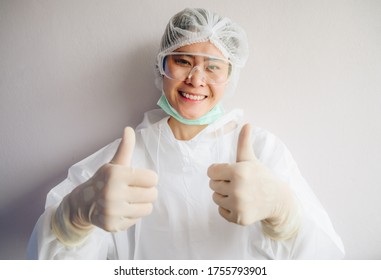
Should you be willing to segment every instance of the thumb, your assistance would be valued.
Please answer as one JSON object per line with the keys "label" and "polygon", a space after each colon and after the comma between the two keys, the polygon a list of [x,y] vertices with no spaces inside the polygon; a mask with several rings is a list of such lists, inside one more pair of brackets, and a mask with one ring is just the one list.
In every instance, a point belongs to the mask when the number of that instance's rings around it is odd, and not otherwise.
{"label": "thumb", "polygon": [[111,162],[112,163],[126,166],[130,166],[133,152],[134,151],[135,143],[135,134],[134,130],[130,127],[126,127],[124,130],[123,136],[118,148]]}
{"label": "thumb", "polygon": [[257,159],[254,153],[254,152],[251,141],[251,128],[250,124],[245,124],[242,128],[239,135],[237,149],[237,155],[236,160],[237,162],[246,161],[256,160]]}

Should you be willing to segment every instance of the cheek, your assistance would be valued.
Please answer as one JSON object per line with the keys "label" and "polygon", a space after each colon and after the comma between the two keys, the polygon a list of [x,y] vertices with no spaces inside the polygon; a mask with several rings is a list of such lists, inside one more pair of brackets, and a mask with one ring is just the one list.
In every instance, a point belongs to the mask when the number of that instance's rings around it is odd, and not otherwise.
{"label": "cheek", "polygon": [[164,92],[167,92],[169,87],[169,84],[168,79],[164,78],[163,79],[163,88]]}
{"label": "cheek", "polygon": [[213,95],[213,98],[217,100],[220,100],[224,94],[225,88],[225,86],[213,86],[215,87],[211,87],[210,89]]}
{"label": "cheek", "polygon": [[163,81],[163,90],[167,97],[167,98],[175,91],[177,84],[174,80],[171,80],[167,78],[164,78]]}

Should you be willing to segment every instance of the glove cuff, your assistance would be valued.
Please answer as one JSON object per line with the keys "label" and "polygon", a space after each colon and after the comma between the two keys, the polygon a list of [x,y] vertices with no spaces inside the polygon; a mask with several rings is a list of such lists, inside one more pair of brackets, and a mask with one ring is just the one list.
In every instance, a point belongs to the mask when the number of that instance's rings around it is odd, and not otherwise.
{"label": "glove cuff", "polygon": [[59,241],[66,246],[71,247],[77,246],[83,243],[94,227],[93,225],[84,226],[77,222],[73,222],[72,216],[70,212],[69,195],[67,195],[62,201],[56,210],[52,215],[51,220],[51,227],[52,231]]}
{"label": "glove cuff", "polygon": [[301,222],[301,217],[300,213],[301,213],[299,204],[296,199],[292,196],[288,204],[289,206],[284,209],[278,217],[274,218],[269,218],[262,220],[262,232],[269,237],[274,240],[285,240],[290,239],[297,235],[300,228]]}

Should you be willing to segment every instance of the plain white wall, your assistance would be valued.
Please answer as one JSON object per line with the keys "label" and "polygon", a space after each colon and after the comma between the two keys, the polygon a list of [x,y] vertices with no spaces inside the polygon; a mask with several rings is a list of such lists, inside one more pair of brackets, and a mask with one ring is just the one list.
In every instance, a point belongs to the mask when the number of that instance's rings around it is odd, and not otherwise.
{"label": "plain white wall", "polygon": [[146,110],[153,109],[160,94],[154,87],[153,65],[159,40],[169,17],[187,6],[210,8],[238,22],[247,31],[251,52],[247,66],[242,73],[236,96],[225,106],[244,108],[248,120],[275,133],[284,141],[293,154],[302,172],[328,212],[345,245],[348,259],[381,259],[381,253],[381,146],[381,0],[341,1],[242,1],[219,0],[165,1],[92,1],[10,0],[0,2],[0,252],[0,259],[23,259],[28,238],[38,217],[42,213],[46,192],[64,178],[70,166],[120,136],[124,126],[138,124]]}

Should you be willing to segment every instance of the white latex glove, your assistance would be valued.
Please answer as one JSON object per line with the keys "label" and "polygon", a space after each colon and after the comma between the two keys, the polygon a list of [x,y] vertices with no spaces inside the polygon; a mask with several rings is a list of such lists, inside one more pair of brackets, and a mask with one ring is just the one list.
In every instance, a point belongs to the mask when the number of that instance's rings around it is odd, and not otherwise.
{"label": "white latex glove", "polygon": [[154,186],[156,185],[158,180],[157,175],[154,171],[146,169],[135,169],[130,166],[132,156],[135,145],[135,133],[132,128],[128,127],[124,131],[124,135],[116,153],[111,162],[104,165],[89,180],[75,188],[72,192],[65,197],[52,217],[52,230],[60,241],[67,246],[74,246],[81,243],[95,226],[99,227],[107,231],[112,232],[124,230],[132,226],[141,218],[150,214],[153,208],[152,204],[157,197],[157,190]]}
{"label": "white latex glove", "polygon": [[251,132],[251,127],[247,124],[241,129],[238,142],[236,163],[230,164],[214,164],[209,167],[208,172],[210,179],[210,188],[214,191],[213,196],[213,200],[219,207],[219,211],[220,215],[230,222],[245,226],[250,225],[258,221],[262,221],[263,231],[273,239],[287,239],[292,237],[298,232],[300,221],[298,206],[289,186],[274,176],[269,169],[260,162],[255,156],[250,138]]}

